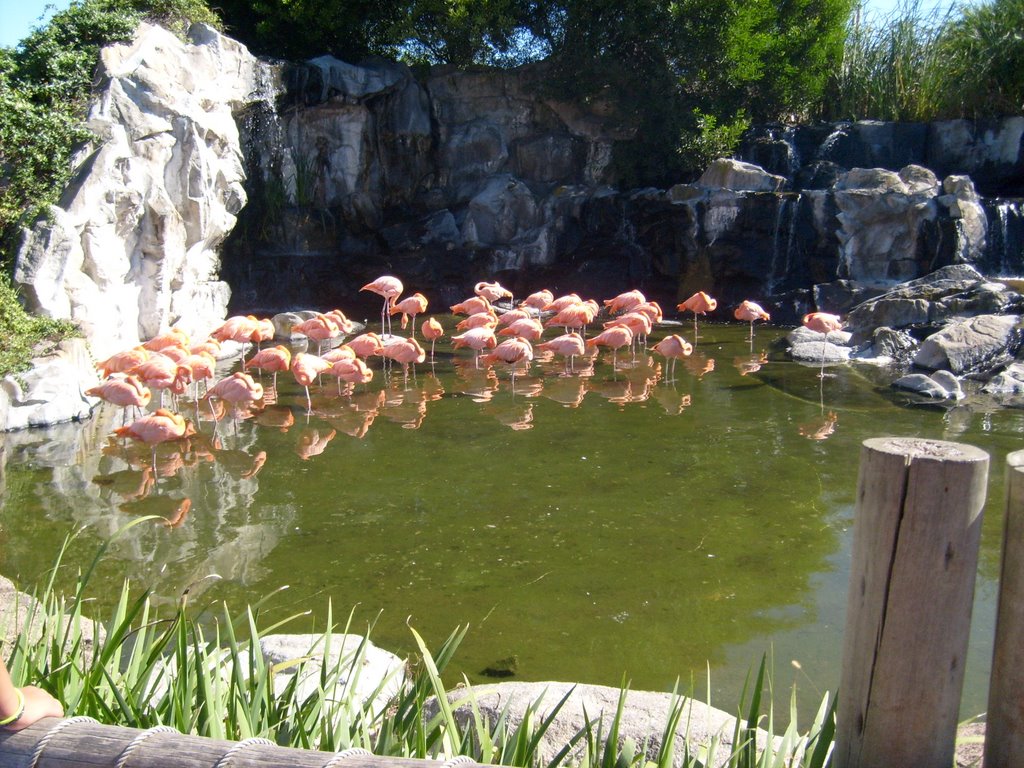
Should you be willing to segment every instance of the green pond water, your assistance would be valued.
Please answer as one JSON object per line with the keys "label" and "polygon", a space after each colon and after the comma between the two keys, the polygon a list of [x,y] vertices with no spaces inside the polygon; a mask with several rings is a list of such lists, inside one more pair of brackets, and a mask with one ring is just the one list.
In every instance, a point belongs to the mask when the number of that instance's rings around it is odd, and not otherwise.
{"label": "green pond water", "polygon": [[[838,684],[856,480],[862,440],[888,435],[958,440],[989,451],[991,462],[963,715],[985,710],[1000,544],[1005,455],[1022,447],[1024,411],[979,406],[929,407],[886,386],[892,375],[860,365],[837,366],[820,382],[817,369],[764,355],[783,329],[759,328],[752,348],[744,325],[705,325],[696,352],[667,380],[662,358],[605,353],[566,376],[562,359],[535,363],[512,384],[507,367],[478,371],[469,353],[438,344],[435,365],[421,364],[407,377],[374,361],[375,380],[341,397],[332,378],[312,389],[312,409],[290,375],[280,375],[276,400],[250,419],[212,421],[205,404],[199,412],[200,435],[182,448],[161,447],[155,484],[146,472],[150,451],[113,442],[108,435],[122,415],[104,405],[89,422],[6,436],[8,458],[3,484],[0,571],[25,586],[43,577],[67,532],[83,526],[61,583],[123,525],[145,513],[172,518],[185,497],[192,506],[177,525],[141,524],[116,541],[94,580],[97,609],[125,577],[170,605],[191,584],[190,605],[239,608],[288,584],[266,602],[266,621],[309,610],[315,616],[289,625],[296,632],[321,630],[330,603],[342,621],[353,607],[356,631],[372,623],[375,644],[404,655],[414,650],[409,624],[436,646],[458,625],[470,626],[448,678],[480,682],[514,656],[518,680],[567,680],[668,691],[677,679],[703,699],[710,667],[711,703],[734,710],[746,675],[766,651],[773,653],[777,687],[796,682],[802,715],[810,717],[823,692]],[[692,339],[692,326],[656,331],[679,332]]]}

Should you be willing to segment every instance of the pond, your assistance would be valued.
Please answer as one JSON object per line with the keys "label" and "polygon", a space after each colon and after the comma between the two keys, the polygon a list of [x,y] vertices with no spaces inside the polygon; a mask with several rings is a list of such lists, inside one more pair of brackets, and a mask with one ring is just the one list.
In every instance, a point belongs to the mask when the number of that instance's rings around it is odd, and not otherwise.
{"label": "pond", "polygon": [[[563,359],[537,362],[512,382],[506,366],[478,370],[470,353],[439,342],[435,358],[403,376],[400,366],[385,372],[376,358],[373,382],[340,396],[333,378],[313,387],[311,413],[303,390],[285,373],[260,412],[212,422],[208,405],[181,404],[183,413],[199,421],[200,433],[182,448],[160,447],[155,480],[149,471],[150,451],[109,437],[122,415],[104,404],[87,423],[7,435],[0,571],[24,586],[43,577],[67,532],[85,526],[72,552],[71,566],[91,560],[101,542],[139,515],[157,513],[174,525],[140,524],[116,542],[96,576],[97,611],[125,577],[170,605],[189,586],[191,605],[240,607],[268,595],[267,620],[309,610],[316,618],[291,625],[296,632],[322,629],[329,603],[342,619],[354,608],[354,630],[371,624],[376,644],[401,654],[413,653],[412,625],[435,647],[458,625],[470,627],[449,674],[481,683],[512,672],[518,680],[567,680],[668,691],[676,680],[703,700],[710,673],[712,704],[735,710],[745,677],[766,651],[773,654],[778,691],[796,682],[802,716],[811,717],[822,693],[838,684],[855,489],[862,440],[887,434],[956,440],[980,446],[992,456],[963,715],[984,711],[999,561],[1005,455],[1022,446],[1024,410],[926,406],[887,387],[890,375],[865,366],[836,366],[820,381],[817,368],[778,359],[767,350],[786,330],[759,327],[751,346],[746,325],[706,324],[693,355],[668,378],[661,357],[604,353],[566,374]],[[657,330],[652,341],[679,328]]]}

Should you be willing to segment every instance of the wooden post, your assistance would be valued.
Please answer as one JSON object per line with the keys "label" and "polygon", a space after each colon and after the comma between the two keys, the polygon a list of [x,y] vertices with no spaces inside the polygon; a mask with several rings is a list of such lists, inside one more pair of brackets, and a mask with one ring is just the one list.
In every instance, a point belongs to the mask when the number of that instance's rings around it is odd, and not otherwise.
{"label": "wooden post", "polygon": [[1006,494],[1003,547],[996,627],[986,723],[984,768],[1014,768],[1024,765],[1024,450],[1009,454],[1006,461]]}
{"label": "wooden post", "polygon": [[893,766],[948,768],[953,762],[988,469],[988,454],[975,447],[957,443],[906,438],[874,438],[863,442],[859,473],[841,679],[839,687],[834,765],[838,768],[889,768]]}

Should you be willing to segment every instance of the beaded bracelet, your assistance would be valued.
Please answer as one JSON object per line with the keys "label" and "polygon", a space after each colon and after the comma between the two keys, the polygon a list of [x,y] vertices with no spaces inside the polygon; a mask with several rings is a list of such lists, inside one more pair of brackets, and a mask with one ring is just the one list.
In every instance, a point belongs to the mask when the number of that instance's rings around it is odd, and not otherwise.
{"label": "beaded bracelet", "polygon": [[15,687],[15,692],[18,699],[18,708],[14,714],[0,721],[0,727],[11,725],[21,719],[25,711],[26,705],[25,697],[23,691],[19,688]]}

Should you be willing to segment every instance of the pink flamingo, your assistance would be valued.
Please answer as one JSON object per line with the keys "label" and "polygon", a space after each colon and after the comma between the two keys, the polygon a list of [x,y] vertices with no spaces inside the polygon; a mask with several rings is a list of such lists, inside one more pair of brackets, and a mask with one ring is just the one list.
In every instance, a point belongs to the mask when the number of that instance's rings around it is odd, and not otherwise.
{"label": "pink flamingo", "polygon": [[157,446],[164,442],[180,440],[196,433],[194,427],[180,414],[161,408],[152,413],[142,416],[131,424],[114,430],[119,437],[128,437],[150,446],[152,453],[152,471],[156,474],[156,454]]}
{"label": "pink flamingo", "polygon": [[136,376],[119,372],[115,372],[103,382],[87,390],[84,394],[100,398],[105,401],[124,408],[123,418],[126,418],[127,408],[133,408],[141,410],[148,406],[152,396],[151,392]]}
{"label": "pink flamingo", "polygon": [[474,350],[475,354],[474,359],[476,367],[479,367],[479,352],[485,348],[493,348],[498,344],[493,329],[489,328],[473,328],[460,335],[452,337],[453,348],[458,349],[465,346]]}
{"label": "pink flamingo", "polygon": [[622,312],[628,312],[638,305],[645,303],[647,300],[643,293],[638,290],[632,290],[620,294],[613,298],[604,301],[604,305],[610,314],[614,314]]}
{"label": "pink flamingo", "polygon": [[307,414],[312,412],[311,400],[309,387],[317,378],[320,374],[330,369],[333,365],[317,356],[306,353],[296,353],[292,359],[291,369],[298,384],[304,387],[307,398]]}
{"label": "pink flamingo", "polygon": [[615,326],[604,330],[596,336],[586,341],[586,347],[606,346],[613,349],[613,369],[617,362],[616,357],[618,348],[625,346],[631,346],[633,339],[633,333],[627,326]]}
{"label": "pink flamingo", "polygon": [[[249,373],[241,372],[236,372],[215,383],[205,394],[208,399],[217,398],[231,405],[233,415],[236,408],[242,403],[251,403],[261,399],[264,394],[262,385],[254,381]],[[211,406],[212,411],[216,422],[217,417]]]}
{"label": "pink flamingo", "polygon": [[538,349],[552,352],[564,356],[567,360],[567,368],[572,371],[574,357],[585,353],[585,346],[583,337],[579,333],[572,332],[554,338],[546,342],[536,345]]}
{"label": "pink flamingo", "polygon": [[819,378],[823,378],[824,374],[823,371],[827,339],[827,335],[842,328],[843,324],[839,316],[832,314],[821,312],[813,312],[806,315],[802,318],[802,322],[803,326],[814,332],[822,334],[822,350],[821,365],[819,373]]}
{"label": "pink flamingo", "polygon": [[770,315],[761,306],[754,302],[745,299],[734,311],[734,317],[739,320],[750,322],[750,334],[749,338],[752,344],[754,336],[754,321],[759,320],[770,321]]}
{"label": "pink flamingo", "polygon": [[432,317],[424,321],[421,326],[421,332],[425,340],[431,341],[431,358],[433,361],[434,353],[434,349],[436,340],[444,335],[444,330],[439,321]]}
{"label": "pink flamingo", "polygon": [[385,275],[363,286],[359,291],[369,291],[378,294],[384,298],[381,316],[382,328],[382,334],[385,334],[385,318],[387,321],[387,335],[391,334],[390,317],[387,310],[393,305],[398,296],[402,293],[404,286],[398,278]]}
{"label": "pink flamingo", "polygon": [[547,289],[542,290],[532,293],[520,304],[520,308],[531,308],[542,312],[546,306],[551,303],[554,299],[553,293]]}
{"label": "pink flamingo", "polygon": [[495,302],[503,298],[507,298],[511,301],[513,297],[512,292],[502,286],[497,282],[490,283],[481,281],[474,286],[474,293],[478,296],[484,297],[490,302]]}
{"label": "pink flamingo", "polygon": [[490,301],[484,297],[480,296],[475,296],[467,299],[450,307],[451,314],[460,314],[471,315],[485,312],[494,314]]}
{"label": "pink flamingo", "polygon": [[526,318],[515,321],[497,333],[500,336],[515,336],[523,338],[529,341],[538,341],[542,336],[544,331],[544,327],[539,320],[531,318]]}
{"label": "pink flamingo", "polygon": [[273,384],[275,391],[277,387],[277,372],[285,371],[290,369],[292,356],[291,351],[285,345],[277,345],[259,351],[243,365],[243,369],[255,368],[259,370],[265,370],[273,373]]}
{"label": "pink flamingo", "polygon": [[420,293],[414,293],[414,294],[393,304],[390,310],[391,315],[401,312],[401,328],[405,330],[411,317],[412,323],[411,337],[415,335],[415,319],[416,315],[424,313],[428,305],[428,301],[424,295]]}
{"label": "pink flamingo", "polygon": [[376,334],[372,332],[368,332],[360,335],[347,342],[347,346],[352,349],[356,356],[364,359],[374,355],[380,355],[383,348],[383,340]]}
{"label": "pink flamingo", "polygon": [[681,303],[677,305],[677,310],[682,312],[689,311],[693,312],[694,320],[694,338],[696,342],[698,332],[697,325],[697,315],[704,315],[708,312],[716,310],[717,304],[717,300],[713,298],[703,291],[699,291]]}
{"label": "pink flamingo", "polygon": [[529,364],[533,359],[534,354],[532,346],[527,339],[517,336],[505,340],[495,346],[492,351],[481,358],[486,365],[490,365],[501,362],[511,365],[512,386],[514,391],[516,371],[516,365],[520,362],[525,360]]}
{"label": "pink flamingo", "polygon": [[671,360],[671,366],[668,373],[671,378],[674,374],[676,365],[678,360],[688,357],[692,354],[693,349],[692,345],[687,342],[679,335],[670,335],[660,341],[652,347],[652,351],[665,356],[667,360]]}

